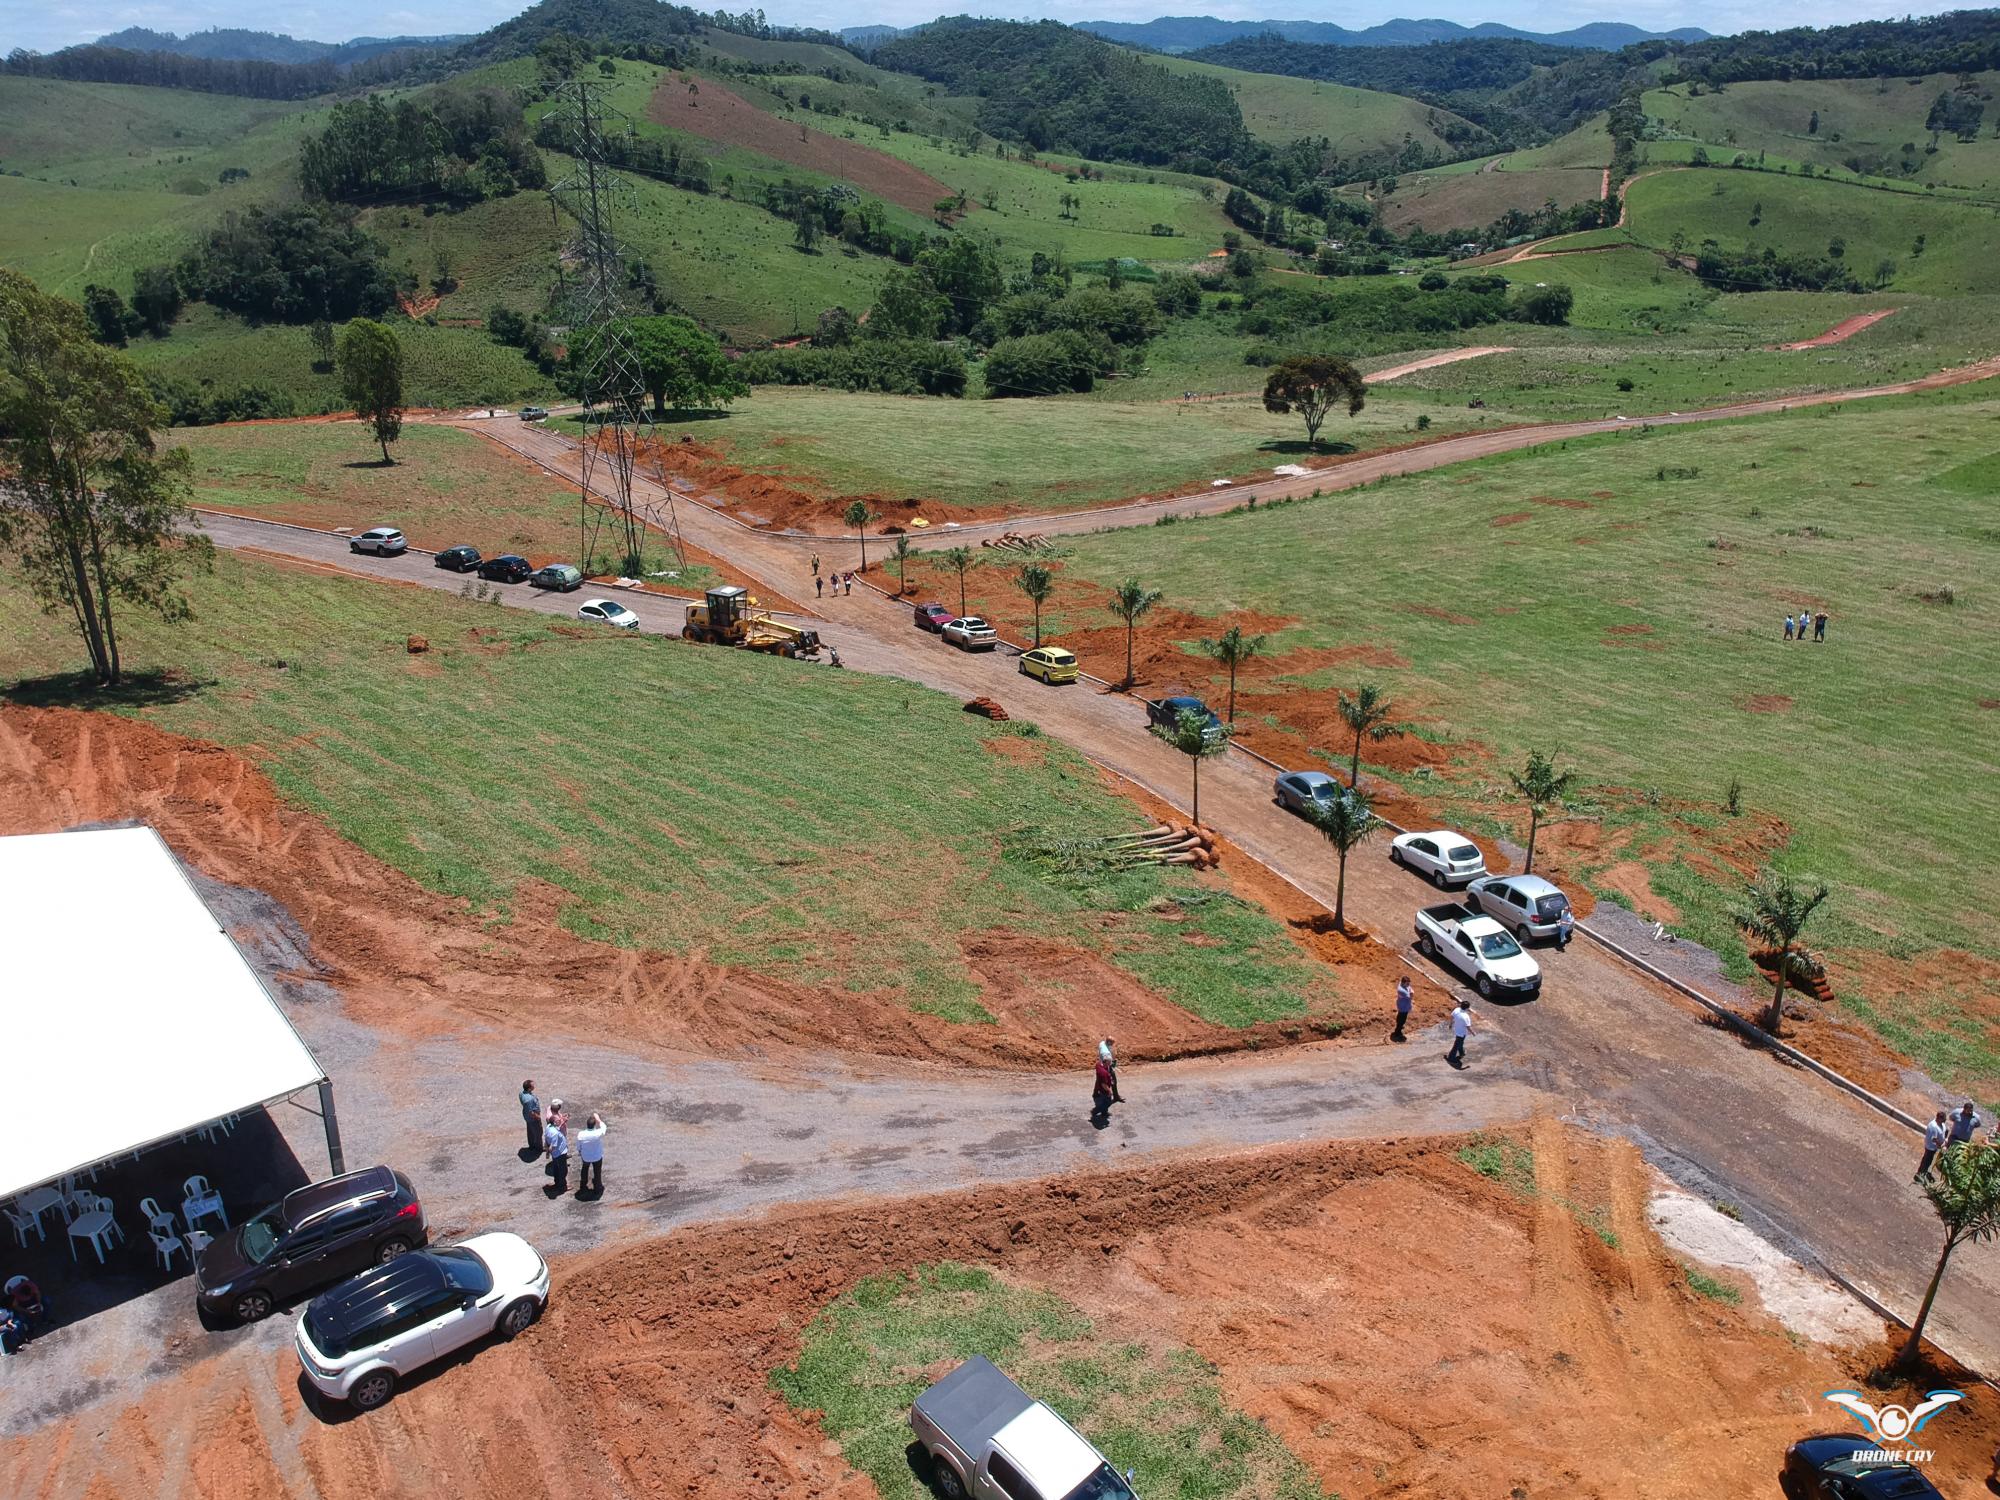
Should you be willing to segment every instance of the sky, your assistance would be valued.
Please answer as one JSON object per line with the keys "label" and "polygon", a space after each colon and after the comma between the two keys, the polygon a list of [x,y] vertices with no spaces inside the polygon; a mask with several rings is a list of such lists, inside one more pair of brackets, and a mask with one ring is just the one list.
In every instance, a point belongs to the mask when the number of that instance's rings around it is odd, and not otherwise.
{"label": "sky", "polygon": [[[1170,3],[1154,0],[1079,0],[1070,4],[960,4],[947,10],[1018,19],[1143,21],[1164,14],[1206,14],[1228,19],[1307,19],[1331,21],[1356,29],[1405,15],[1472,23],[1494,21],[1534,31],[1554,31],[1596,20],[1619,20],[1661,31],[1693,24],[1718,33],[1812,24],[1821,26],[1909,13],[1849,0],[1711,0],[1611,0],[1604,6],[1580,0],[1420,0],[1400,6],[1388,0],[1367,7],[1276,3]],[[299,0],[137,0],[133,3],[87,4],[71,0],[0,0],[0,55],[18,47],[47,52],[134,25],[179,34],[220,26],[268,30],[316,40],[343,41],[356,36],[432,35],[479,32],[519,12],[528,0],[439,0],[422,7],[372,0],[338,4]],[[869,0],[844,5],[837,0],[768,0],[764,8],[773,22],[827,28],[867,24],[909,25],[941,14],[939,0]],[[754,0],[738,0],[724,8],[751,8]]]}

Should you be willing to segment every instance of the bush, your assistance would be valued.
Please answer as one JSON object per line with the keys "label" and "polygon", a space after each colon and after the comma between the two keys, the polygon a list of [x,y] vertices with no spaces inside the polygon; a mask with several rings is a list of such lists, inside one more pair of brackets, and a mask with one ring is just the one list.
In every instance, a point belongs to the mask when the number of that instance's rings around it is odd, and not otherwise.
{"label": "bush", "polygon": [[188,295],[252,318],[297,323],[324,317],[337,321],[384,312],[396,302],[396,291],[380,245],[348,220],[308,206],[293,206],[270,211],[255,208],[245,215],[228,214],[178,266],[179,282]]}
{"label": "bush", "polygon": [[807,347],[761,351],[744,356],[736,368],[748,383],[822,387],[893,394],[956,397],[963,396],[967,381],[966,361],[955,345],[915,339],[870,338],[831,348]]}
{"label": "bush", "polygon": [[1509,304],[1508,316],[1514,321],[1550,326],[1567,324],[1574,302],[1574,292],[1567,286],[1556,285],[1526,289]]}
{"label": "bush", "polygon": [[990,398],[1048,395],[1092,390],[1097,376],[1116,367],[1112,348],[1105,339],[1071,329],[1060,332],[1000,340],[988,353],[985,364],[986,395]]}

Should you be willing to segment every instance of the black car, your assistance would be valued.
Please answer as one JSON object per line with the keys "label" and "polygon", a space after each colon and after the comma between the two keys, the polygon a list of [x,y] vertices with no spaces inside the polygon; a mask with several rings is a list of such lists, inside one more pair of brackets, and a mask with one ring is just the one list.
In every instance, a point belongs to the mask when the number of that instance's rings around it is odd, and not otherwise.
{"label": "black car", "polygon": [[434,566],[462,573],[471,572],[478,568],[482,561],[481,553],[474,547],[467,545],[456,545],[439,552],[434,559]]}
{"label": "black car", "polygon": [[373,1263],[385,1263],[428,1241],[423,1207],[408,1179],[384,1165],[305,1186],[205,1245],[194,1264],[198,1305],[207,1312],[251,1323],[267,1315],[275,1305],[350,1276]]}
{"label": "black car", "polygon": [[1906,1462],[1879,1462],[1855,1457],[1860,1454],[1881,1452],[1880,1440],[1855,1434],[1833,1434],[1804,1438],[1787,1450],[1780,1485],[1790,1500],[1943,1500],[1942,1494],[1919,1470]]}
{"label": "black car", "polygon": [[1177,696],[1147,703],[1148,718],[1152,725],[1170,730],[1177,730],[1180,714],[1190,711],[1205,721],[1205,738],[1212,739],[1224,732],[1220,718],[1199,699],[1189,696]]}
{"label": "black car", "polygon": [[477,567],[477,574],[483,580],[506,583],[516,583],[525,580],[534,570],[527,559],[518,555],[508,554],[484,560]]}

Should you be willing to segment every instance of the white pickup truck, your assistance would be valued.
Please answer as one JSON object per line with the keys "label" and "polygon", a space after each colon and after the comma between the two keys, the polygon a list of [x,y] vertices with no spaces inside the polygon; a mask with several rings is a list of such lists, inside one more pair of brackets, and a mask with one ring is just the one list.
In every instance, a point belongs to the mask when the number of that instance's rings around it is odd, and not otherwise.
{"label": "white pickup truck", "polygon": [[1498,921],[1459,903],[1441,903],[1421,909],[1415,917],[1416,945],[1427,956],[1453,966],[1485,998],[1531,999],[1538,995],[1542,983],[1540,967]]}
{"label": "white pickup truck", "polygon": [[966,651],[994,650],[998,642],[997,630],[980,616],[966,616],[953,619],[943,626],[941,633],[946,642]]}
{"label": "white pickup truck", "polygon": [[987,1359],[977,1355],[934,1384],[913,1402],[909,1424],[931,1458],[935,1489],[946,1500],[1136,1500],[1128,1471],[1123,1477],[1052,1409],[1034,1400]]}

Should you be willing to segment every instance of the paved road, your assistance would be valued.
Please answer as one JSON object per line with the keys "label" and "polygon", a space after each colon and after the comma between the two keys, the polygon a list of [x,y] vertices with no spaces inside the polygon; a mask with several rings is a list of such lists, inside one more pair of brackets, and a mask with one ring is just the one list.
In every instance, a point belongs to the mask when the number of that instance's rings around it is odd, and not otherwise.
{"label": "paved road", "polygon": [[[1933,1253],[1933,1216],[1908,1182],[1915,1152],[1910,1133],[1808,1074],[1751,1049],[1702,1021],[1688,1002],[1585,942],[1562,954],[1541,953],[1548,979],[1540,1002],[1497,1012],[1482,1006],[1506,1034],[1512,1068],[1579,1118],[1637,1140],[1651,1158],[1692,1191],[1738,1205],[1750,1222],[1806,1260],[1819,1260],[1899,1309],[1915,1308]],[[963,697],[986,695],[1168,802],[1186,807],[1186,760],[1145,733],[1142,708],[1128,697],[1081,686],[1051,690],[1018,675],[1011,651],[968,656],[911,627],[907,609],[868,589],[820,606],[826,633],[852,668],[903,678]],[[1330,907],[1334,874],[1323,841],[1309,827],[1272,806],[1268,768],[1233,751],[1203,772],[1203,813],[1246,851]],[[2000,1263],[1976,1249],[1958,1257],[1933,1324],[1954,1351],[1989,1370],[2000,1370]],[[415,555],[400,559],[348,558],[344,539],[252,522],[210,518],[212,533],[222,546],[253,546],[364,573],[456,589],[461,582]],[[1365,847],[1350,866],[1346,900],[1350,915],[1398,946],[1407,941],[1415,909],[1433,897],[1429,887],[1389,865],[1379,846]],[[645,600],[636,606],[647,629],[678,633],[680,607]],[[1412,959],[1429,980],[1420,1002],[1433,1020],[1447,1004],[1441,973]],[[554,599],[517,587],[523,606],[568,614],[581,594]],[[773,564],[763,545],[722,552],[748,573]],[[1433,1117],[1420,1097],[1402,1130],[1432,1129]],[[812,664],[772,661],[774,671],[825,670]],[[1242,1139],[1225,1123],[1210,1139]]]}

